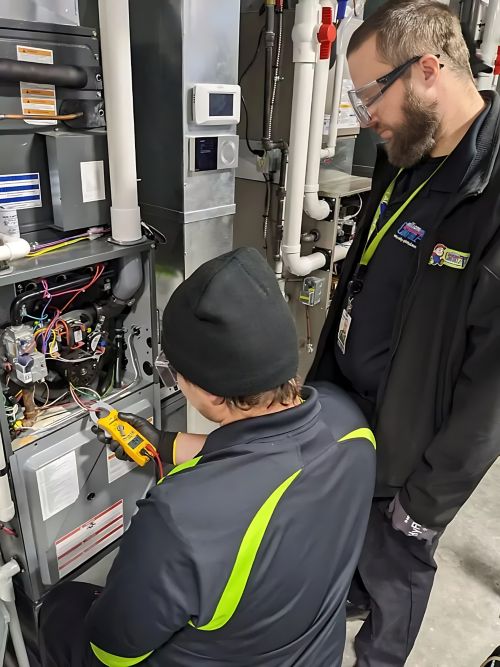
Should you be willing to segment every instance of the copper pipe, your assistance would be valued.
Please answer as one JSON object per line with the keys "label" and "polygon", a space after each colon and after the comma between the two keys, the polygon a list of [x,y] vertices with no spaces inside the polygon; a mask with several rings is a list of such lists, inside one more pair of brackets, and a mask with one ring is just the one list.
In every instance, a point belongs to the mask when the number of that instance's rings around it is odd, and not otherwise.
{"label": "copper pipe", "polygon": [[84,112],[75,113],[64,115],[57,115],[51,116],[39,115],[13,114],[0,114],[0,120],[46,120],[69,121],[74,120],[80,118],[84,116]]}
{"label": "copper pipe", "polygon": [[38,413],[38,411],[34,401],[34,388],[31,387],[27,388],[22,388],[22,399],[24,406],[25,411],[24,418],[23,422],[25,426],[31,426],[35,423]]}

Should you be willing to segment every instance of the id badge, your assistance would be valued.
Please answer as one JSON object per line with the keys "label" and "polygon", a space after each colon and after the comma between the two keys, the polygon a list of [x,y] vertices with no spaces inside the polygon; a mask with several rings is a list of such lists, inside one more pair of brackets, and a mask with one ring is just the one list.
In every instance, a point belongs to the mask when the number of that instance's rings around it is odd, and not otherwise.
{"label": "id badge", "polygon": [[351,316],[346,309],[343,309],[342,315],[338,332],[337,342],[339,347],[343,354],[345,354],[348,335],[352,320]]}

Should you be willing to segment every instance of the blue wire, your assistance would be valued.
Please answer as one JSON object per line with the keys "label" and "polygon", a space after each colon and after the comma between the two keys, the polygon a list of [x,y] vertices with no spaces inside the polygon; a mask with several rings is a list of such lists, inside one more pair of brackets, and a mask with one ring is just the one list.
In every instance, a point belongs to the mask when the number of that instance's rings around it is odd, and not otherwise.
{"label": "blue wire", "polygon": [[40,322],[41,323],[49,316],[45,317],[43,315],[39,317],[35,317],[26,313],[22,316],[29,319]]}
{"label": "blue wire", "polygon": [[[46,317],[46,311],[52,300],[52,297],[50,297],[44,307],[41,314],[41,321],[43,321]],[[47,316],[48,318],[48,315]]]}

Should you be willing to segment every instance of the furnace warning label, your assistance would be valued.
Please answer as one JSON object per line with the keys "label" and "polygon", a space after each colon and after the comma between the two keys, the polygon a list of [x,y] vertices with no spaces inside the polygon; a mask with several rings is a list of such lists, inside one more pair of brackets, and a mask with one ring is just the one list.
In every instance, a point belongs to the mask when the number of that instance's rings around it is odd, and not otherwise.
{"label": "furnace warning label", "polygon": [[[55,86],[48,84],[40,84],[21,82],[20,87],[22,113],[27,116],[50,117],[57,115],[57,108],[56,91]],[[53,50],[21,45],[17,45],[17,60],[27,62],[50,65],[54,63]],[[26,123],[34,125],[49,125],[56,124],[58,121],[38,119],[34,120],[25,119]]]}
{"label": "furnace warning label", "polygon": [[17,45],[17,61],[22,61],[53,65],[53,50],[20,45]]}
{"label": "furnace warning label", "polygon": [[14,174],[0,175],[0,207],[3,209],[12,210],[41,207],[42,205],[42,199],[39,173],[30,173],[26,174]]}
{"label": "furnace warning label", "polygon": [[121,536],[124,532],[123,500],[120,500],[107,509],[100,513],[71,532],[57,540],[55,544],[58,568],[60,576],[64,577],[84,563]]}
{"label": "furnace warning label", "polygon": [[[45,116],[49,118],[57,115],[57,104],[55,86],[47,84],[34,84],[21,82],[20,86],[22,113],[27,116]],[[41,125],[48,125],[57,124],[57,120],[32,120],[24,119],[28,124]]]}

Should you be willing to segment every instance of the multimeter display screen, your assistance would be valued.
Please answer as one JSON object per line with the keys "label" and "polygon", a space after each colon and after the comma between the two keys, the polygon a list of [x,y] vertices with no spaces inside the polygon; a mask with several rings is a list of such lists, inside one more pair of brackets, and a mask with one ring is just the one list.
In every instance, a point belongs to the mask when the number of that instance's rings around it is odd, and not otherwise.
{"label": "multimeter display screen", "polygon": [[232,117],[234,110],[233,94],[211,93],[209,96],[209,115],[212,117],[219,117],[223,116]]}
{"label": "multimeter display screen", "polygon": [[128,444],[128,446],[135,449],[138,446],[143,442],[142,438],[139,436],[135,436]]}

